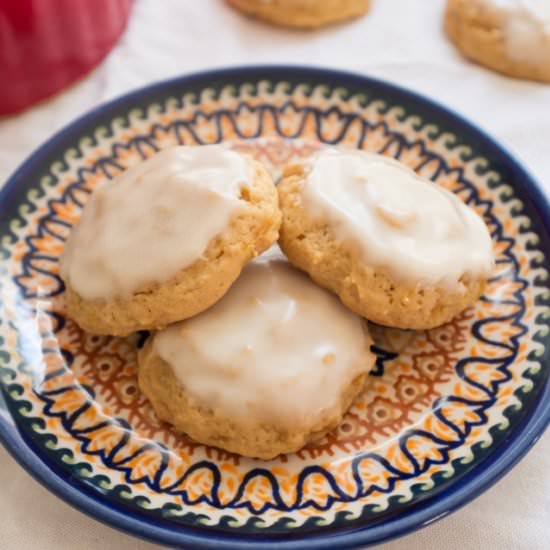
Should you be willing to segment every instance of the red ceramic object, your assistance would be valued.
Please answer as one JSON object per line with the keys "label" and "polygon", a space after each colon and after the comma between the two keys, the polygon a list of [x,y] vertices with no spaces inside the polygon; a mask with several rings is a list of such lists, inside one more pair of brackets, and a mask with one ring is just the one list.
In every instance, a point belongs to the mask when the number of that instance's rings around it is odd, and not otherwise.
{"label": "red ceramic object", "polygon": [[0,0],[0,115],[13,113],[53,94],[87,73],[108,53],[126,27],[132,0]]}

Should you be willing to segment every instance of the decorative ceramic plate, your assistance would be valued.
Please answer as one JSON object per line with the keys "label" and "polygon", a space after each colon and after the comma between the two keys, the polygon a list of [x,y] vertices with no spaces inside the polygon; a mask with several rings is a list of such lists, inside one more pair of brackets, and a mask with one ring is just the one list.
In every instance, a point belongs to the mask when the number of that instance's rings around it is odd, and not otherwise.
{"label": "decorative ceramic plate", "polygon": [[[381,82],[349,74],[301,68],[264,67],[220,71],[185,77],[140,90],[99,108],[56,135],[12,176],[0,196],[0,288],[1,296],[0,355],[0,437],[19,463],[60,497],[94,517],[139,536],[175,546],[240,548],[260,545],[281,548],[338,548],[362,546],[400,535],[438,519],[478,495],[514,465],[542,433],[550,418],[549,349],[549,210],[545,198],[533,180],[511,156],[478,129],[429,100]],[[290,158],[306,156],[322,144],[339,144],[394,156],[453,192],[483,216],[492,234],[498,265],[480,302],[446,325],[431,331],[409,332],[372,327],[378,361],[364,392],[336,431],[299,452],[267,462],[247,459],[195,443],[160,423],[136,384],[136,352],[140,336],[121,339],[85,334],[65,314],[57,261],[67,236],[94,187],[161,149],[179,144],[201,144],[227,141],[261,159],[275,174]]]}

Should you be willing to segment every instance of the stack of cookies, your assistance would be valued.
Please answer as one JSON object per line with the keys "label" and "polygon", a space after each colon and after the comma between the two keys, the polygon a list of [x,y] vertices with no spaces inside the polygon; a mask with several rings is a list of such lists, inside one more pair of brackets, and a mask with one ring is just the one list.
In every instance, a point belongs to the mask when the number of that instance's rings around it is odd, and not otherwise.
{"label": "stack of cookies", "polygon": [[362,388],[374,361],[366,319],[380,324],[405,329],[428,329],[446,322],[478,299],[493,268],[492,241],[483,220],[451,193],[422,178],[395,160],[361,151],[327,148],[301,163],[287,166],[278,189],[261,163],[221,145],[189,147],[183,146],[165,150],[96,189],[67,241],[59,271],[66,285],[66,313],[84,329],[94,333],[124,336],[143,330],[153,331],[138,356],[140,386],[161,418],[200,442],[248,456],[266,459],[297,450],[336,427]]}

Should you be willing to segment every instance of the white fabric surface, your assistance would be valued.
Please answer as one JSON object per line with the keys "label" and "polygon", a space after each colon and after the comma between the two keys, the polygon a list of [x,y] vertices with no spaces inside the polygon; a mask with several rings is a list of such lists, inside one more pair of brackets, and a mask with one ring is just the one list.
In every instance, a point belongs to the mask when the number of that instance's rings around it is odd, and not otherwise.
{"label": "white fabric surface", "polygon": [[[128,31],[109,57],[89,76],[57,97],[18,116],[0,119],[0,183],[4,181],[22,160],[54,131],[91,107],[133,88],[182,73],[237,64],[291,63],[347,69],[384,78],[420,91],[461,112],[509,146],[529,167],[550,193],[550,86],[510,80],[465,62],[445,39],[440,27],[444,0],[375,0],[370,14],[359,21],[317,32],[299,32],[276,29],[247,19],[234,12],[220,0],[137,0]],[[419,532],[383,546],[387,550],[448,550],[460,548],[475,550],[546,549],[550,547],[550,473],[545,461],[550,454],[550,433],[547,433],[524,461],[500,483],[463,510]],[[32,480],[2,449],[0,453],[0,545],[1,549],[42,550],[112,550],[155,548],[100,524],[71,509]]]}

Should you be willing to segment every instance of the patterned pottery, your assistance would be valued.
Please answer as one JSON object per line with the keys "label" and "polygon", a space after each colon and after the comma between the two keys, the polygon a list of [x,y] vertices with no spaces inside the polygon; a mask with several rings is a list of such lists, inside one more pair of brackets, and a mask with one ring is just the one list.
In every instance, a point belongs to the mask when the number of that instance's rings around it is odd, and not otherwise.
{"label": "patterned pottery", "polygon": [[[203,73],[162,83],[129,94],[90,113],[52,138],[17,171],[1,193],[0,439],[22,465],[56,494],[85,512],[131,533],[173,546],[243,548],[262,544],[286,548],[338,548],[362,546],[406,533],[443,516],[478,495],[511,468],[543,432],[550,418],[549,349],[549,209],[535,182],[509,154],[478,129],[429,100],[385,83],[345,73],[301,68],[259,67]],[[372,327],[377,362],[365,392],[333,433],[298,452],[268,462],[248,459],[196,443],[159,422],[136,384],[136,351],[144,335],[120,339],[86,334],[65,316],[57,261],[66,238],[94,187],[161,149],[179,144],[203,144],[223,141],[254,155],[277,174],[288,159],[308,156],[322,144],[346,145],[393,156],[455,193],[483,216],[491,231],[497,260],[495,272],[479,302],[446,325],[430,331],[411,332]]]}

